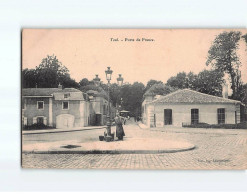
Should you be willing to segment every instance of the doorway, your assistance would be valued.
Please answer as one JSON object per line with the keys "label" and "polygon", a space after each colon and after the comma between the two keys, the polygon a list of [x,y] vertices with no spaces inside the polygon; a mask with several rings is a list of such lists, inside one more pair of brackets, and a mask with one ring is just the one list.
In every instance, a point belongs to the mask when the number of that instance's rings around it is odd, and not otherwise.
{"label": "doorway", "polygon": [[37,124],[39,125],[43,125],[44,123],[44,118],[42,117],[37,117]]}
{"label": "doorway", "polygon": [[164,109],[164,124],[167,125],[172,125],[172,109]]}

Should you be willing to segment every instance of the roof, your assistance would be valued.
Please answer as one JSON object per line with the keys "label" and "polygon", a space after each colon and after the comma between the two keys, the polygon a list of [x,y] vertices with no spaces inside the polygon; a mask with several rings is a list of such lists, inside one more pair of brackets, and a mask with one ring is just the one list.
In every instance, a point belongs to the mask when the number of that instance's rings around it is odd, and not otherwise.
{"label": "roof", "polygon": [[51,96],[55,93],[62,92],[62,93],[67,92],[81,92],[81,91],[74,88],[66,88],[62,89],[56,88],[25,88],[23,89],[22,90],[22,95],[25,96]]}
{"label": "roof", "polygon": [[180,89],[182,90],[178,90],[165,96],[161,96],[161,97],[149,103],[149,104],[156,103],[236,103],[241,103],[240,101],[228,99],[211,95],[206,94],[195,91],[188,89]]}
{"label": "roof", "polygon": [[89,95],[91,95],[95,97],[102,97],[106,99],[108,99],[108,97],[107,93],[103,90],[99,92],[94,90],[89,90],[85,92]]}
{"label": "roof", "polygon": [[[80,92],[58,92],[54,93],[54,99],[57,100],[85,100],[83,93],[84,92],[78,91]],[[68,96],[63,95],[65,94],[68,94]]]}

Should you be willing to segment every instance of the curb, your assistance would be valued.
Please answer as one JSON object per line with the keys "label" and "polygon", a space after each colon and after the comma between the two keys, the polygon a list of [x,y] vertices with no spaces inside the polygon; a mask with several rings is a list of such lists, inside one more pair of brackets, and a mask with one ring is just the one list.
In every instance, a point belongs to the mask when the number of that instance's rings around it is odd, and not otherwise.
{"label": "curb", "polygon": [[66,150],[56,151],[24,151],[21,153],[26,154],[155,154],[168,153],[172,153],[188,151],[195,149],[197,147],[194,145],[192,146],[187,148],[175,149],[157,150],[92,150],[88,151],[78,150],[70,151]]}
{"label": "curb", "polygon": [[22,135],[39,134],[43,134],[58,133],[70,132],[81,131],[88,130],[103,129],[107,127],[100,127],[98,128],[93,128],[83,129],[71,130],[57,131],[44,132],[40,132],[28,133],[29,132],[26,133],[22,132]]}

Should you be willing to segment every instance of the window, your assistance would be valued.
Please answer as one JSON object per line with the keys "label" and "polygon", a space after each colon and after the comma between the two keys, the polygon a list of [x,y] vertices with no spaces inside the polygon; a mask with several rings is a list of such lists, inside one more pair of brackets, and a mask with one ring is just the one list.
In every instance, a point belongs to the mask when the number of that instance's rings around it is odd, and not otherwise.
{"label": "window", "polygon": [[219,124],[225,124],[225,108],[221,108],[217,109],[218,123]]}
{"label": "window", "polygon": [[104,103],[103,108],[103,113],[105,116],[107,112],[106,108],[106,105]]}
{"label": "window", "polygon": [[44,102],[42,101],[38,101],[37,103],[37,107],[39,110],[43,110],[44,108]]}
{"label": "window", "polygon": [[62,105],[62,109],[64,110],[68,110],[69,108],[69,102],[65,101],[67,102],[63,102]]}
{"label": "window", "polygon": [[191,124],[198,124],[199,122],[199,109],[191,109]]}
{"label": "window", "polygon": [[69,92],[68,94],[64,94],[64,98],[66,98],[70,97],[70,96]]}

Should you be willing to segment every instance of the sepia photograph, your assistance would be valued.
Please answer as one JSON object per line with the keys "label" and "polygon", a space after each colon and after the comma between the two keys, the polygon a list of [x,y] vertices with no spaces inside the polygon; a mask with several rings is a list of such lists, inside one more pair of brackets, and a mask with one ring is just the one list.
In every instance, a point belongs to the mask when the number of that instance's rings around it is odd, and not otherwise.
{"label": "sepia photograph", "polygon": [[22,29],[21,40],[21,126],[21,168],[44,169],[90,169],[155,170],[241,170],[247,169],[247,29],[242,29]]}

